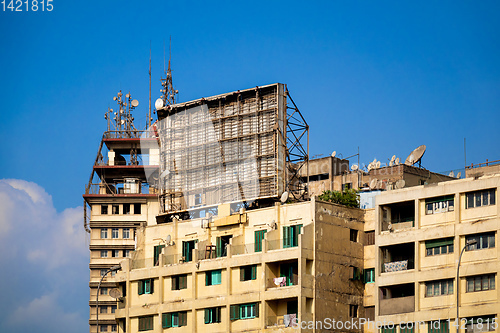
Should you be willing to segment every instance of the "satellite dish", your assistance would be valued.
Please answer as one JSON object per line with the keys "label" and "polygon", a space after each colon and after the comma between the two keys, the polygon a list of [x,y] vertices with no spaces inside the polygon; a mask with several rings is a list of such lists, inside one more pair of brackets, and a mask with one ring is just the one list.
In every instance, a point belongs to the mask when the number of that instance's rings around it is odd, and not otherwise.
{"label": "satellite dish", "polygon": [[377,185],[377,181],[378,183],[377,179],[372,179],[369,184],[370,189],[372,189],[373,190]]}
{"label": "satellite dish", "polygon": [[396,158],[394,163],[395,165],[399,165],[400,161],[400,159],[398,158]]}
{"label": "satellite dish", "polygon": [[335,157],[336,155],[336,151],[333,151],[331,155],[331,157]]}
{"label": "satellite dish", "polygon": [[391,161],[394,162],[396,158],[396,155],[394,155],[391,157]]}
{"label": "satellite dish", "polygon": [[131,97],[129,96],[131,95],[127,93],[125,96],[127,98]]}
{"label": "satellite dish", "polygon": [[456,176],[456,178],[461,178],[461,172],[458,172]]}
{"label": "satellite dish", "polygon": [[400,189],[401,187],[401,180],[397,180],[394,185],[395,189]]}
{"label": "satellite dish", "polygon": [[280,199],[281,203],[285,203],[288,200],[289,194],[286,190],[285,192],[282,193],[284,194],[282,194]]}
{"label": "satellite dish", "polygon": [[381,163],[382,162],[378,161],[376,163],[376,168],[380,168],[381,167]]}
{"label": "satellite dish", "polygon": [[131,106],[133,107],[137,107],[139,105],[139,101],[135,99],[131,101]]}
{"label": "satellite dish", "polygon": [[116,288],[114,288],[109,291],[109,294],[112,298],[117,299],[121,298],[123,295],[120,289]]}
{"label": "satellite dish", "polygon": [[171,241],[171,235],[167,235],[166,240],[167,243],[170,243]]}
{"label": "satellite dish", "polygon": [[358,165],[357,164],[353,164],[351,167],[351,170],[354,171],[358,170]]}
{"label": "satellite dish", "polygon": [[165,170],[160,174],[160,178],[163,178],[167,176],[170,172],[167,168],[166,170]]}
{"label": "satellite dish", "polygon": [[450,177],[454,177],[455,176],[453,171],[451,171],[448,176]]}
{"label": "satellite dish", "polygon": [[156,100],[155,103],[155,107],[157,110],[162,108],[164,107],[164,103],[163,99],[160,98]]}
{"label": "satellite dish", "polygon": [[408,165],[413,165],[420,161],[426,150],[426,146],[425,145],[421,145],[411,152],[410,154],[405,161],[405,164]]}
{"label": "satellite dish", "polygon": [[389,163],[389,166],[393,166],[394,162],[392,159]]}

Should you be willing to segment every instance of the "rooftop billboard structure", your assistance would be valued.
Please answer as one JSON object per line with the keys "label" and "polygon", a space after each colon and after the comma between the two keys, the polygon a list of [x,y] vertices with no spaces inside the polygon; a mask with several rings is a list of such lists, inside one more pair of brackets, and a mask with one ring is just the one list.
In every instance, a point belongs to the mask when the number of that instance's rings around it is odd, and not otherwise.
{"label": "rooftop billboard structure", "polygon": [[[160,144],[160,173],[159,180],[161,214],[183,213],[186,219],[202,216],[222,203],[234,203],[246,208],[256,206],[265,201],[269,202],[281,197],[284,192],[288,192],[296,198],[304,197],[307,191],[305,184],[301,183],[298,171],[308,162],[308,152],[302,143],[308,140],[308,126],[290,97],[285,85],[277,83],[166,106],[158,109],[158,120],[157,127]],[[291,129],[294,134],[288,139]],[[290,108],[293,112],[287,113]]]}

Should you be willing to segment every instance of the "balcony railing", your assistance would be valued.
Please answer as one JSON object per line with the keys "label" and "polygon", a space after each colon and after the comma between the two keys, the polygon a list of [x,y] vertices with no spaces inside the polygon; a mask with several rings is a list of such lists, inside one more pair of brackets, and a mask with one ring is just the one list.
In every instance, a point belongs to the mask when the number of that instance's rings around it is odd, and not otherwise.
{"label": "balcony railing", "polygon": [[107,183],[101,182],[103,183],[92,183],[87,185],[86,190],[86,194],[155,194],[157,189],[151,186],[146,182],[142,183],[138,186],[129,188],[125,188],[124,185],[126,183]]}
{"label": "balcony railing", "polygon": [[237,245],[232,245],[231,248],[231,254],[234,255],[250,254],[255,253],[255,243],[249,243],[251,244]]}
{"label": "balcony railing", "polygon": [[276,288],[299,285],[298,284],[298,275],[296,274],[291,275],[293,276],[283,277],[278,277],[269,279],[268,284],[268,288]]}
{"label": "balcony railing", "polygon": [[132,130],[128,131],[124,130],[119,131],[117,130],[115,131],[106,131],[103,136],[104,138],[109,139],[114,138],[112,139],[119,138],[155,138],[155,132],[151,130]]}
{"label": "balcony railing", "polygon": [[266,327],[271,328],[271,327],[284,328],[288,327],[293,328],[297,328],[298,321],[297,314],[285,314],[287,315],[275,316],[270,316],[266,318]]}
{"label": "balcony railing", "polygon": [[383,266],[383,272],[389,272],[404,271],[409,269],[408,264],[409,261],[407,260],[401,260],[403,261],[399,261],[384,263]]}
{"label": "balcony railing", "polygon": [[414,312],[415,310],[415,296],[407,296],[403,297],[384,299],[380,299],[380,315],[387,315],[403,313]]}

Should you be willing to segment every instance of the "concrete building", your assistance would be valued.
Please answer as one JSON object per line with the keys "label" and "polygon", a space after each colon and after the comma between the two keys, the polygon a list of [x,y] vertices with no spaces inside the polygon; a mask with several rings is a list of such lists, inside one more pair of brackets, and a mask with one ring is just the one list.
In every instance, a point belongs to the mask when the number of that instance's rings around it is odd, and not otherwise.
{"label": "concrete building", "polygon": [[[499,331],[493,322],[500,312],[500,291],[497,285],[500,268],[500,251],[498,247],[498,231],[500,227],[500,206],[496,200],[500,186],[499,174],[473,178],[469,178],[385,192],[377,196],[375,212],[375,242],[373,253],[365,250],[365,262],[374,260],[375,265],[371,294],[374,298],[376,322],[396,323],[395,327],[384,326],[381,331],[394,333],[413,332],[457,332],[453,322],[457,317],[457,292],[459,297],[459,315],[461,320],[468,320],[461,331],[472,332]],[[467,242],[476,243],[466,247],[462,257],[458,284],[456,279],[459,257]],[[414,329],[403,323],[419,323]]]}
{"label": "concrete building", "polygon": [[[125,258],[130,257],[135,248],[135,235],[137,228],[154,218],[158,212],[158,202],[157,189],[148,182],[148,176],[157,176],[159,164],[159,156],[157,140],[152,133],[141,131],[132,130],[133,126],[124,107],[120,105],[121,114],[124,118],[123,126],[118,126],[113,130],[109,128],[103,135],[93,167],[89,182],[86,186],[83,197],[85,214],[84,218],[85,228],[90,235],[89,248],[90,252],[89,307],[89,322],[90,332],[110,332],[117,331],[115,313],[117,305],[116,300],[109,295],[109,291],[116,286],[114,273],[105,277],[101,285],[98,307],[96,303],[98,284],[106,271],[113,266],[118,264]],[[97,311],[99,311],[99,328],[96,327],[96,321]],[[120,92],[117,99],[119,103],[123,100]]]}
{"label": "concrete building", "polygon": [[[243,211],[233,211],[229,203],[218,206],[219,215],[207,219],[199,218],[183,221],[177,220],[164,224],[151,223],[137,231],[138,243],[133,259],[122,263],[122,271],[117,273],[116,278],[124,296],[118,304],[116,315],[120,332],[133,332],[149,330],[159,332],[175,327],[172,331],[197,332],[229,332],[294,331],[293,318],[299,318],[300,322],[323,321],[327,318],[346,321],[364,316],[364,287],[362,272],[364,265],[364,229],[365,211],[313,200],[283,205],[278,203],[272,207]],[[304,322],[298,331],[315,331]]]}

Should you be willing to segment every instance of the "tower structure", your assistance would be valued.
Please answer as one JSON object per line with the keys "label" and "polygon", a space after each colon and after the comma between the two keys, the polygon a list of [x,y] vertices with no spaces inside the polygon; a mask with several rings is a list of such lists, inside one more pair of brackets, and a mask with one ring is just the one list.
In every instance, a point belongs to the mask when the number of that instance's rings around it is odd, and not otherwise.
{"label": "tower structure", "polygon": [[[136,239],[136,230],[147,223],[148,216],[157,210],[158,201],[156,187],[149,181],[155,179],[158,173],[159,153],[154,131],[139,130],[135,127],[133,113],[138,104],[129,93],[125,95],[120,91],[114,99],[117,104],[117,110],[110,109],[106,112],[107,128],[102,137],[89,181],[85,188],[84,201],[84,227],[90,235],[90,275],[89,284],[90,290],[89,299],[90,313],[89,322],[90,332],[112,332],[117,330],[114,314],[116,309],[116,300],[109,293],[115,286],[114,272],[104,278],[99,293],[99,305],[96,300],[99,281],[109,268],[118,264],[135,250]],[[99,322],[97,327],[96,316],[99,310]]]}

